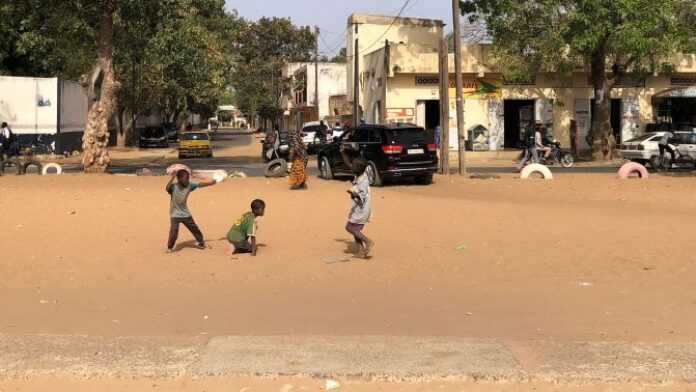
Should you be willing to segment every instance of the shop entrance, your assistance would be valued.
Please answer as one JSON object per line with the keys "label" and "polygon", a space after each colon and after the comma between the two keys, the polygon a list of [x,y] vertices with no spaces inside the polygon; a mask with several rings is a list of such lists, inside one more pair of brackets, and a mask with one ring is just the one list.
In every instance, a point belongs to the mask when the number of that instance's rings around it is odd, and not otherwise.
{"label": "shop entrance", "polygon": [[524,136],[524,131],[526,127],[533,126],[535,119],[535,100],[504,100],[504,118],[505,140],[504,147],[507,149],[517,149],[522,147]]}
{"label": "shop entrance", "polygon": [[659,122],[670,122],[674,124],[674,128],[680,130],[690,130],[696,126],[696,97],[677,97],[673,98],[660,98],[656,103]]}
{"label": "shop entrance", "polygon": [[440,124],[440,100],[422,100],[417,102],[417,125],[421,126],[427,130],[435,130]]}

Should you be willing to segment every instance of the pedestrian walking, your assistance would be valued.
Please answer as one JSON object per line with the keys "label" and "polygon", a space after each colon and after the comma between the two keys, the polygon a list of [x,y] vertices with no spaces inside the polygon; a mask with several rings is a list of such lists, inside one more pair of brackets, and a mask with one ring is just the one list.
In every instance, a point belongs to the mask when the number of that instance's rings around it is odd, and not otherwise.
{"label": "pedestrian walking", "polygon": [[352,204],[346,229],[353,236],[356,243],[360,248],[359,255],[365,258],[369,256],[374,247],[374,242],[363,234],[364,227],[370,222],[371,214],[370,180],[366,172],[367,164],[364,160],[359,158],[352,161],[352,167],[355,178],[351,189],[347,191],[351,198]]}
{"label": "pedestrian walking", "polygon": [[166,187],[166,191],[171,196],[170,207],[170,228],[167,249],[168,254],[174,252],[179,232],[179,226],[182,224],[192,233],[197,242],[196,247],[199,249],[205,249],[205,240],[202,233],[193,218],[187,205],[188,198],[191,193],[199,188],[203,188],[217,184],[216,180],[208,180],[197,182],[190,182],[190,172],[186,170],[178,170],[172,174],[171,178]]}
{"label": "pedestrian walking", "polygon": [[290,158],[292,166],[289,177],[291,188],[291,190],[298,190],[307,189],[307,179],[306,168],[308,161],[308,156],[306,147],[298,130],[295,130],[290,132],[290,138],[289,142],[290,146]]}

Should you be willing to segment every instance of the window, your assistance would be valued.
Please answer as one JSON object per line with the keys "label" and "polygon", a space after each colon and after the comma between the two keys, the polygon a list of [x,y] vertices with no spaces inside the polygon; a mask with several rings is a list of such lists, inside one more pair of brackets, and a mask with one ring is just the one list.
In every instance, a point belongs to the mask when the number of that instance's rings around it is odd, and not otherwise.
{"label": "window", "polygon": [[365,129],[358,129],[353,133],[353,137],[350,139],[354,142],[361,143],[367,143],[369,140],[369,130]]}
{"label": "window", "polygon": [[370,135],[370,139],[368,140],[372,143],[380,143],[382,142],[382,138],[381,131],[377,129],[373,129],[375,130],[371,130]]}

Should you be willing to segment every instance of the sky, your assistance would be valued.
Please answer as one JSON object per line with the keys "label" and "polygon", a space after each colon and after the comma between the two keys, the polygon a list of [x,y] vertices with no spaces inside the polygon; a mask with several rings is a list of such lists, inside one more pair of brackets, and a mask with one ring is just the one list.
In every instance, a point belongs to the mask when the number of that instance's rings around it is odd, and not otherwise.
{"label": "sky", "polygon": [[226,0],[228,9],[236,9],[242,17],[255,20],[263,16],[289,17],[297,25],[319,26],[322,32],[320,44],[320,51],[328,56],[336,54],[340,49],[346,45],[345,32],[349,15],[355,12],[396,16],[404,4],[408,3],[403,16],[441,19],[447,23],[451,17],[451,1],[447,0]]}

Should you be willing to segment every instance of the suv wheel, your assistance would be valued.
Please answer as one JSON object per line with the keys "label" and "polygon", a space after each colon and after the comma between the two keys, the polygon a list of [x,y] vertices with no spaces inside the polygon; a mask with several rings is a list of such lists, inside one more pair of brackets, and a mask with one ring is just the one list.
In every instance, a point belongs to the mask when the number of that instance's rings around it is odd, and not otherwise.
{"label": "suv wheel", "polygon": [[429,185],[433,183],[433,177],[434,177],[431,173],[430,175],[420,176],[415,178],[416,183],[420,185]]}
{"label": "suv wheel", "polygon": [[330,163],[327,157],[323,156],[320,160],[319,162],[320,166],[320,177],[326,180],[330,180],[334,179],[333,171],[330,165]]}
{"label": "suv wheel", "polygon": [[383,185],[383,180],[376,166],[373,162],[369,162],[367,167],[366,170],[370,183],[371,186],[379,187]]}

